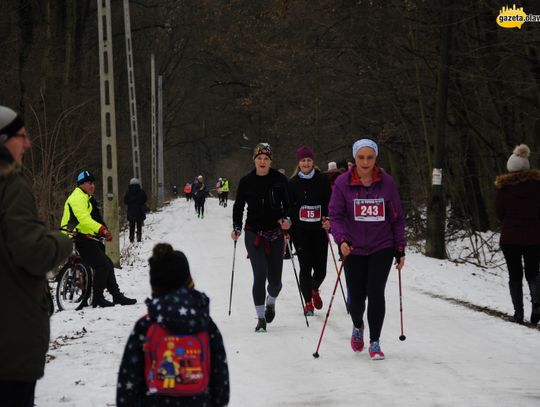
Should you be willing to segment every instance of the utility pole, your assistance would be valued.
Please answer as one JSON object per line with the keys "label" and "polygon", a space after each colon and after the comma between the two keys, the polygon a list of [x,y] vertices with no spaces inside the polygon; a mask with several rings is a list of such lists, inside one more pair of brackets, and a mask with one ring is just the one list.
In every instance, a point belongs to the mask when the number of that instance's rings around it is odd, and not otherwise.
{"label": "utility pole", "polygon": [[444,156],[445,146],[445,134],[447,119],[447,110],[449,75],[449,66],[451,62],[450,50],[451,44],[452,5],[451,0],[446,0],[441,3],[441,13],[442,17],[440,45],[440,60],[438,80],[437,100],[436,109],[436,134],[433,164],[431,198],[428,205],[427,222],[426,251],[426,256],[442,259],[446,258],[445,230],[446,218],[446,203],[443,179]]}
{"label": "utility pole", "polygon": [[115,107],[114,77],[113,64],[113,49],[111,23],[111,13],[110,0],[97,0],[97,9],[99,44],[100,90],[101,114],[102,167],[103,195],[103,204],[104,220],[114,239],[106,245],[106,252],[116,267],[120,267],[118,192],[117,159],[116,136]]}
{"label": "utility pole", "polygon": [[151,54],[151,156],[151,174],[152,178],[151,183],[151,198],[150,207],[152,211],[156,211],[157,207],[157,153],[156,130],[156,98],[155,61],[154,54]]}
{"label": "utility pole", "polygon": [[164,78],[160,74],[158,77],[158,149],[157,153],[158,171],[158,204],[161,205],[164,201],[164,168],[163,145],[163,91],[162,93],[163,88],[162,83]]}
{"label": "utility pole", "polygon": [[138,130],[136,94],[132,47],[131,33],[130,16],[129,0],[123,0],[124,10],[125,34],[127,63],[129,97],[130,119],[130,127],[132,147],[133,177],[139,179],[142,185],[140,162],[139,143]]}

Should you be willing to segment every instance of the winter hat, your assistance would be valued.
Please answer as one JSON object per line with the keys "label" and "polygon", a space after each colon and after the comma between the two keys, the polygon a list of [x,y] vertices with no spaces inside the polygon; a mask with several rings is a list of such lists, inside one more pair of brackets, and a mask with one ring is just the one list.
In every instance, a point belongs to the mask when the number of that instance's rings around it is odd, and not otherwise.
{"label": "winter hat", "polygon": [[332,171],[337,169],[337,165],[336,162],[329,162],[328,165],[328,171]]}
{"label": "winter hat", "polygon": [[509,172],[514,172],[528,170],[530,169],[530,164],[528,158],[530,154],[530,149],[526,144],[522,144],[515,147],[512,154],[509,158],[507,162],[507,168]]}
{"label": "winter hat", "polygon": [[314,154],[313,150],[309,147],[305,146],[302,146],[296,150],[296,157],[298,162],[304,158],[309,158],[314,159]]}
{"label": "winter hat", "polygon": [[152,256],[149,260],[150,272],[150,282],[152,289],[156,292],[168,292],[182,287],[193,288],[194,284],[190,272],[188,261],[184,253],[173,249],[171,245],[166,243],[159,243],[154,246]]}
{"label": "winter hat", "polygon": [[4,144],[7,139],[15,135],[24,125],[22,118],[14,111],[9,108],[4,106],[0,106],[0,144]]}
{"label": "winter hat", "polygon": [[262,154],[263,154],[267,155],[270,159],[271,160],[273,159],[272,154],[272,149],[269,143],[260,143],[254,148],[253,159],[254,159],[258,156]]}
{"label": "winter hat", "polygon": [[357,140],[354,144],[352,148],[353,157],[356,157],[356,154],[360,148],[364,147],[368,147],[372,148],[375,152],[376,158],[378,155],[378,147],[376,143],[371,139],[367,138],[364,138]]}
{"label": "winter hat", "polygon": [[95,182],[95,179],[93,175],[88,171],[82,171],[78,174],[77,179],[77,185],[80,185],[86,182]]}
{"label": "winter hat", "polygon": [[140,185],[140,182],[138,178],[132,178],[129,183],[131,185]]}

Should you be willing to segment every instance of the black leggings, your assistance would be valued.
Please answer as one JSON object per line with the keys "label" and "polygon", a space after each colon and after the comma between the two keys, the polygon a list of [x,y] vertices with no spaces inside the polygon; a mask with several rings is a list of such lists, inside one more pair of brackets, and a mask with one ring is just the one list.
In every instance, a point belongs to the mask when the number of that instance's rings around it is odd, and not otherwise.
{"label": "black leggings", "polygon": [[509,245],[505,244],[501,246],[507,265],[509,272],[509,282],[518,283],[521,287],[524,271],[526,280],[531,284],[535,282],[539,273],[540,263],[540,245]]}
{"label": "black leggings", "polygon": [[33,407],[34,405],[35,391],[36,381],[31,382],[13,381],[8,381],[2,380],[0,383],[0,406],[5,407]]}
{"label": "black leggings", "polygon": [[349,294],[349,309],[354,327],[361,327],[363,323],[363,315],[366,307],[365,302],[367,297],[368,303],[367,317],[370,333],[370,341],[375,341],[379,340],[385,315],[385,288],[387,280],[392,264],[394,252],[394,248],[388,248],[379,251],[367,256],[355,255],[350,255],[346,258],[344,267],[347,286]]}
{"label": "black leggings", "polygon": [[204,216],[204,212],[205,198],[199,198],[195,197],[194,199],[195,205],[195,209],[197,214],[201,216]]}
{"label": "black leggings", "polygon": [[[296,229],[293,234],[293,240],[299,260],[300,268],[300,284],[302,293],[306,302],[312,301],[312,290],[318,290],[325,278],[326,274],[326,269],[328,250],[328,242],[325,230],[321,227],[320,230],[304,230]],[[311,273],[313,269],[313,276]]]}
{"label": "black leggings", "polygon": [[[266,297],[266,289],[271,297],[277,297],[282,287],[282,278],[283,256],[284,240],[282,236],[269,243],[270,254],[265,254],[264,241],[256,248],[254,244],[257,234],[251,231],[246,231],[245,236],[245,244],[252,267],[253,271],[253,286],[252,293],[255,306],[264,305]],[[268,288],[265,287],[268,279]]]}
{"label": "black leggings", "polygon": [[90,239],[78,238],[76,241],[76,247],[84,263],[90,265],[94,271],[93,289],[94,298],[102,298],[105,287],[113,296],[118,294],[120,290],[115,277],[114,266],[110,258],[106,255],[104,246],[99,242]]}
{"label": "black leggings", "polygon": [[137,235],[137,241],[140,242],[142,238],[142,229],[143,221],[142,219],[140,220],[129,220],[129,237],[130,243],[134,241],[135,231],[135,227],[136,225]]}

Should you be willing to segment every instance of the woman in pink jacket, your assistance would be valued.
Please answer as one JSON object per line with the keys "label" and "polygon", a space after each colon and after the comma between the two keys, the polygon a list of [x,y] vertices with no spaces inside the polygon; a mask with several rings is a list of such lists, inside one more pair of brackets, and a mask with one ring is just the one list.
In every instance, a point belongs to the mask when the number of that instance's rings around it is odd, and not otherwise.
{"label": "woman in pink jacket", "polygon": [[376,165],[378,146],[372,139],[364,138],[356,141],[352,148],[355,165],[336,179],[329,207],[329,212],[332,234],[344,257],[344,267],[349,297],[349,308],[353,324],[351,346],[354,352],[362,352],[364,345],[363,335],[364,331],[363,315],[368,301],[367,314],[370,338],[369,354],[372,359],[384,359],[384,354],[380,347],[379,339],[385,315],[385,287],[393,259],[399,271],[403,267],[405,259],[405,220],[398,191],[391,176]]}

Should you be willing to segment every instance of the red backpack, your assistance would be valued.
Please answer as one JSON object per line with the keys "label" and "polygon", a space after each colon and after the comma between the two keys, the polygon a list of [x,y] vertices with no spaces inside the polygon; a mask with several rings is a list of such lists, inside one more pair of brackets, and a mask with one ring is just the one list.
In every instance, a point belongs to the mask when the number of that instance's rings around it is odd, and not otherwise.
{"label": "red backpack", "polygon": [[176,396],[181,397],[198,395],[204,393],[208,387],[210,371],[210,350],[208,333],[204,331],[194,334],[181,335],[172,333],[154,322],[149,328],[146,335],[146,342],[144,346],[145,356],[145,375],[146,383],[150,393],[166,396]]}

